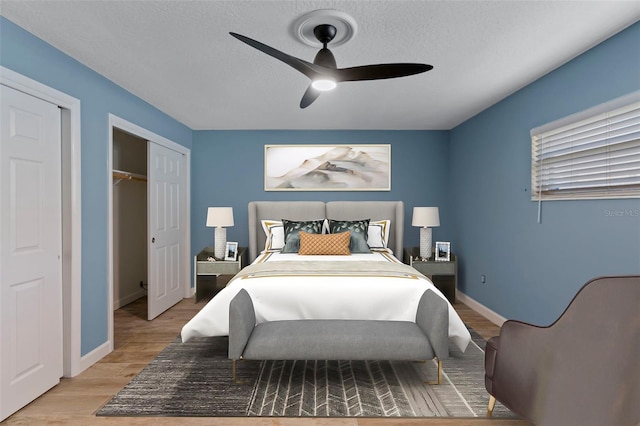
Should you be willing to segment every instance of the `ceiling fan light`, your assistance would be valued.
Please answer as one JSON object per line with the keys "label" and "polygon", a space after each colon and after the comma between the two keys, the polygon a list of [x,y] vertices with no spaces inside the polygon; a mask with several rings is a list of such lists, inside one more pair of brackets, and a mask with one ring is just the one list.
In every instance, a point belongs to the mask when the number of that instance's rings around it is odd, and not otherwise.
{"label": "ceiling fan light", "polygon": [[319,80],[314,80],[311,85],[315,89],[321,91],[329,91],[334,89],[337,85],[335,81],[328,79],[317,79]]}

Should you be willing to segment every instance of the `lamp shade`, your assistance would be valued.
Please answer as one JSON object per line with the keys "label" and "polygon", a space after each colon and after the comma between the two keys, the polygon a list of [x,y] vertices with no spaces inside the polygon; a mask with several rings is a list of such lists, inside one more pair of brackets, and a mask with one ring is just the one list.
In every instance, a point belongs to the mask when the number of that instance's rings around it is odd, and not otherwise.
{"label": "lamp shade", "polygon": [[435,227],[440,226],[439,213],[438,207],[414,207],[413,209],[412,226],[421,227]]}
{"label": "lamp shade", "polygon": [[232,207],[208,207],[206,226],[209,227],[223,227],[234,226],[233,211]]}

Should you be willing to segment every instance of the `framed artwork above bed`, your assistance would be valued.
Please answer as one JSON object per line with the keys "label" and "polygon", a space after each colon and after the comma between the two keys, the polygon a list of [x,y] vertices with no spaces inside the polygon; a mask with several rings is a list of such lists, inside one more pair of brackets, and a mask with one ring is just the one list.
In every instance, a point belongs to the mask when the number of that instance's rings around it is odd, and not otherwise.
{"label": "framed artwork above bed", "polygon": [[391,144],[351,144],[349,145],[265,145],[264,185],[266,191],[391,191]]}

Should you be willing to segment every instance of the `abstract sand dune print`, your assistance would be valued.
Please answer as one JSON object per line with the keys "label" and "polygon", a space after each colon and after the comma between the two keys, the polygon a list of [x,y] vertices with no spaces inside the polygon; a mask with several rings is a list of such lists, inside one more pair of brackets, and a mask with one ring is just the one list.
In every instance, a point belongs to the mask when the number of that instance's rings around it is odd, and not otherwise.
{"label": "abstract sand dune print", "polygon": [[265,145],[265,190],[269,191],[340,190],[357,190],[386,191],[390,190],[390,145]]}

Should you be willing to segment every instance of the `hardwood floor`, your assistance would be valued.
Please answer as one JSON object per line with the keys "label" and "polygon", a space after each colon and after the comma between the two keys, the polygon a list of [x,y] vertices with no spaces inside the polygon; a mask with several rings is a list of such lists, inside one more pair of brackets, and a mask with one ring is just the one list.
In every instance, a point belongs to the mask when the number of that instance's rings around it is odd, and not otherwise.
{"label": "hardwood floor", "polygon": [[[523,426],[528,423],[521,421],[479,418],[459,419],[378,419],[368,418],[364,419],[286,418],[186,418],[96,417],[95,413],[148,364],[169,343],[178,335],[182,327],[207,301],[194,303],[193,299],[185,299],[152,321],[146,321],[146,299],[141,299],[115,311],[115,350],[110,354],[75,378],[62,380],[60,384],[3,422],[9,425],[65,424],[72,425],[102,424],[135,425],[147,424],[162,425],[179,425],[280,426],[321,426],[434,425],[451,425],[468,426],[496,425]],[[498,334],[498,328],[462,303],[456,303],[455,307],[464,321],[486,338]]]}

